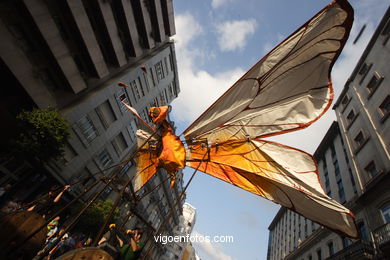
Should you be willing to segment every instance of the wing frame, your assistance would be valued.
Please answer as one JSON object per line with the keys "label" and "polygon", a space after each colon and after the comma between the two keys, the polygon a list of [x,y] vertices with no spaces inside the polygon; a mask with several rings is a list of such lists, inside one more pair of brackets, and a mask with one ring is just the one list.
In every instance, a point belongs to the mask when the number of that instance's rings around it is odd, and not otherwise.
{"label": "wing frame", "polygon": [[[249,107],[249,105],[231,111],[231,115],[226,119],[221,115],[214,120],[221,120],[214,128],[207,128],[208,122],[201,126],[201,121],[207,120],[210,116],[218,113],[215,108],[227,99],[244,80],[252,79],[259,83],[259,90],[262,91],[261,80],[277,69],[279,65],[286,65],[282,62],[290,57],[288,53],[260,78],[252,78],[248,76],[253,73],[255,69],[259,69],[262,64],[281,46],[292,39],[297,34],[301,32],[300,38],[290,50],[291,53],[297,45],[301,43],[300,41],[308,27],[312,22],[313,24],[320,15],[326,15],[328,11],[332,15],[331,11],[333,11],[335,16],[345,14],[345,18],[339,18],[342,22],[339,24],[336,23],[327,30],[331,30],[337,28],[344,29],[341,39],[334,39],[340,42],[337,50],[333,51],[334,55],[330,60],[326,73],[327,81],[326,85],[320,87],[327,88],[326,104],[323,105],[323,109],[316,111],[317,115],[309,121],[302,123],[298,122],[277,124],[263,125],[264,127],[271,126],[280,127],[282,130],[273,130],[268,133],[260,133],[253,135],[247,134],[252,138],[273,136],[306,128],[319,119],[330,107],[334,97],[333,87],[332,89],[331,71],[345,44],[348,39],[353,20],[353,9],[347,0],[335,0],[321,10],[309,20],[291,34],[284,40],[276,46],[267,54],[254,65],[239,79],[220,97],[193,122],[183,133],[187,142],[194,138],[205,138],[210,137],[208,141],[214,141],[218,138],[219,132],[213,135],[212,132],[225,127],[229,127],[233,128],[234,124],[229,124],[229,121],[233,119],[237,121],[235,117]],[[235,138],[236,132],[224,139]],[[326,30],[316,35],[316,37],[321,37]],[[241,125],[240,131],[244,132],[243,128],[248,125]],[[241,134],[236,139],[244,138],[245,134]],[[308,92],[319,88],[317,85],[316,88],[308,89]],[[333,38],[324,38],[330,40]],[[299,52],[300,49],[294,50]],[[256,94],[253,99],[257,98]],[[335,8],[334,10],[330,8]]]}

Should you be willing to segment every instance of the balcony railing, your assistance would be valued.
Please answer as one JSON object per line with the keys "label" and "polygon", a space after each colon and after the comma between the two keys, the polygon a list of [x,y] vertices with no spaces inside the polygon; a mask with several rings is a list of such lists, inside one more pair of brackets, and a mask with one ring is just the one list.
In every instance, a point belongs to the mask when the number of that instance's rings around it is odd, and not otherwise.
{"label": "balcony railing", "polygon": [[368,241],[364,241],[362,240],[356,242],[336,253],[327,258],[327,260],[342,260],[369,259],[373,259],[374,257],[375,252],[372,243]]}
{"label": "balcony railing", "polygon": [[380,250],[384,253],[390,254],[390,223],[387,223],[383,225],[375,230],[374,230],[373,234],[374,234],[375,241]]}

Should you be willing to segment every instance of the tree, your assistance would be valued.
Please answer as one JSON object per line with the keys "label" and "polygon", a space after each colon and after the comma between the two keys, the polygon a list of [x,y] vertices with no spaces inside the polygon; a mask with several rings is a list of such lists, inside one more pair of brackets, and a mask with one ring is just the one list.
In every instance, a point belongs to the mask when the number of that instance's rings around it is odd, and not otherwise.
{"label": "tree", "polygon": [[37,158],[42,162],[46,162],[51,159],[55,159],[62,155],[63,156],[65,143],[70,134],[70,127],[68,121],[56,110],[49,107],[48,109],[34,109],[31,111],[23,111],[17,115],[17,118],[20,122],[22,131],[16,141],[16,144],[19,151],[31,158]]}
{"label": "tree", "polygon": [[[113,202],[109,200],[104,201],[98,200],[92,204],[80,218],[74,228],[76,230],[93,237],[97,235],[105,220],[109,214],[113,206]],[[72,209],[72,215],[77,215],[78,212],[80,212],[83,206],[80,204]],[[116,215],[120,209],[116,209],[114,213],[115,213],[111,223],[115,223]]]}

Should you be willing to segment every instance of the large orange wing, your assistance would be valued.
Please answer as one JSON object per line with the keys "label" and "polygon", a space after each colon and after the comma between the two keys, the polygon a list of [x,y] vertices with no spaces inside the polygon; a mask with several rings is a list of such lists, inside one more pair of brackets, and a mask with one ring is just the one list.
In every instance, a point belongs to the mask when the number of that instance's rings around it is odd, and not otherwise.
{"label": "large orange wing", "polygon": [[218,145],[212,145],[209,149],[198,145],[193,145],[187,162],[188,166],[199,170],[250,192],[275,202],[331,229],[340,231],[352,237],[358,237],[352,213],[346,208],[326,195],[319,182],[316,164],[310,155],[296,149],[268,141],[260,140],[250,140],[248,141],[231,141]]}

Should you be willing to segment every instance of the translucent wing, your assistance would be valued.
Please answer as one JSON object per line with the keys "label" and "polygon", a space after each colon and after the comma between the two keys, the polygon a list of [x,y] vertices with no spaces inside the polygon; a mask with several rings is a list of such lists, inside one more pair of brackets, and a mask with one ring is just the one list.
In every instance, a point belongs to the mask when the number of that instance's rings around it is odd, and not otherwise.
{"label": "translucent wing", "polygon": [[134,108],[123,102],[122,102],[136,118],[137,124],[131,127],[138,130],[136,130],[137,149],[137,153],[134,158],[136,165],[136,171],[135,176],[133,180],[133,185],[135,193],[144,186],[151,177],[157,172],[158,168],[158,154],[157,150],[158,146],[158,136],[154,135],[155,129],[142,119]]}
{"label": "translucent wing", "polygon": [[134,159],[136,164],[136,174],[134,178],[133,183],[134,191],[136,192],[151,179],[158,169],[157,164],[158,166],[158,155],[156,149],[155,142],[154,138],[147,140],[151,135],[145,135],[144,131],[141,136],[138,129],[137,131],[137,137],[138,151]]}
{"label": "translucent wing", "polygon": [[296,149],[271,142],[262,140],[251,140],[249,141],[228,141],[220,145],[214,145],[208,150],[199,146],[193,146],[187,161],[187,166],[197,169],[210,175],[282,205],[312,220],[333,230],[340,231],[351,237],[358,237],[353,215],[348,209],[326,195],[319,181],[316,163],[310,155]]}
{"label": "translucent wing", "polygon": [[315,121],[328,109],[333,98],[330,76],[330,72],[348,37],[353,18],[353,10],[347,1],[341,0],[331,3],[275,48],[256,64],[190,126],[183,132],[187,141],[193,138],[207,138],[209,142],[243,139],[247,136],[254,138],[268,136],[305,128]]}
{"label": "translucent wing", "polygon": [[[358,237],[353,214],[346,208],[326,195],[320,183],[316,163],[310,155],[293,148],[262,140],[260,138],[305,128],[318,119],[329,107],[333,98],[330,75],[331,68],[339,55],[349,35],[353,18],[353,11],[347,0],[336,0],[321,11],[275,48],[253,67],[191,125],[183,132],[190,149],[187,165],[246,190],[280,204],[320,224],[352,237]],[[191,139],[206,140],[211,147],[204,143],[203,148]]]}

